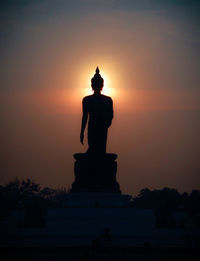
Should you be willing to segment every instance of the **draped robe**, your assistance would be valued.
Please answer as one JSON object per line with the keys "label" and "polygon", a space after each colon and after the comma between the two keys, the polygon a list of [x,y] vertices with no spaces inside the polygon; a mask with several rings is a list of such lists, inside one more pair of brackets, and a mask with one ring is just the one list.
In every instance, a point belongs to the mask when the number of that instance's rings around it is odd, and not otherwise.
{"label": "draped robe", "polygon": [[113,117],[113,103],[111,98],[107,96],[99,94],[98,95],[92,94],[94,95],[87,96],[84,98],[82,103],[83,105],[83,114],[87,114],[89,116],[88,129],[88,145],[89,145],[87,153],[96,154],[101,154],[106,153],[107,133],[112,121]]}

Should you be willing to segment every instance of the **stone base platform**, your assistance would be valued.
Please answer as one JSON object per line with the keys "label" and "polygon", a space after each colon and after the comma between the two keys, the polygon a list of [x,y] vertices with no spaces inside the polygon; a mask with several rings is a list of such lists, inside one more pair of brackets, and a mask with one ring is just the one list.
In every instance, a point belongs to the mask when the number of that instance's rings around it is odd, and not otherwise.
{"label": "stone base platform", "polygon": [[115,154],[108,153],[100,155],[93,155],[85,153],[78,153],[74,155],[75,160],[74,167],[75,179],[72,186],[70,193],[110,193],[121,194],[120,187],[116,179],[117,165],[116,158],[117,160],[117,155]]}
{"label": "stone base platform", "polygon": [[65,204],[65,207],[95,207],[99,208],[104,207],[116,207],[121,208],[126,207],[130,207],[130,203],[131,197],[130,195],[126,195],[111,193],[71,193],[73,194],[69,194],[68,199]]}
{"label": "stone base platform", "polygon": [[92,247],[97,240],[100,246],[113,247],[158,247],[176,248],[185,247],[194,247],[199,237],[196,230],[190,230],[181,227],[172,229],[160,228],[155,228],[156,220],[152,209],[119,208],[76,207],[68,207],[64,208],[59,208],[49,209],[45,219],[45,226],[36,228],[17,227],[19,215],[19,213],[13,213],[4,223],[0,224],[0,246],[31,247]]}

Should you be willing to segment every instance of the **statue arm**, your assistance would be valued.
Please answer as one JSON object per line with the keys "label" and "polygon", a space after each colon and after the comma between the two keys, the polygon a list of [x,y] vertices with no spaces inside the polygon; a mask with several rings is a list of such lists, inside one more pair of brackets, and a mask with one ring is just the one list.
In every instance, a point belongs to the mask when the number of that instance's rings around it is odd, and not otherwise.
{"label": "statue arm", "polygon": [[112,122],[113,116],[113,103],[112,99],[110,99],[110,103],[109,114],[108,123],[108,127],[110,127]]}
{"label": "statue arm", "polygon": [[83,145],[84,143],[83,144],[84,139],[84,133],[87,122],[88,117],[88,113],[87,104],[85,100],[86,99],[83,99],[82,106],[83,112],[82,119],[81,130],[80,137],[80,141]]}

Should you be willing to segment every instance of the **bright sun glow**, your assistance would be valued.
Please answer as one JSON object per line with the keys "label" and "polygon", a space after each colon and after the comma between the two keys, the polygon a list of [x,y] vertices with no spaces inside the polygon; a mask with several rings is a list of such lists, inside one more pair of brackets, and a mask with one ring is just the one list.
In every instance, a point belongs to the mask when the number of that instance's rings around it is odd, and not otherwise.
{"label": "bright sun glow", "polygon": [[[121,106],[122,103],[123,105],[125,100],[124,97],[124,93],[122,88],[121,87],[121,78],[119,78],[119,74],[117,68],[113,68],[109,63],[106,67],[104,64],[104,67],[99,64],[100,74],[101,76],[104,80],[104,85],[102,90],[102,94],[109,96],[113,99],[116,109],[116,106]],[[71,98],[70,99],[76,108],[80,109],[81,102],[83,98],[83,97],[94,94],[91,85],[91,80],[95,73],[96,67],[97,66],[94,65],[90,66],[84,66],[83,70],[76,70],[74,78],[77,79],[76,84],[71,90],[72,90],[71,95],[70,93]],[[69,92],[67,95],[68,95],[69,98]],[[76,76],[79,75],[79,77]]]}
{"label": "bright sun glow", "polygon": [[[92,65],[89,66],[84,66],[83,69],[76,67],[78,68],[77,72],[74,72],[74,77],[77,81],[75,83],[74,88],[70,89],[72,90],[71,95],[71,100],[75,105],[78,109],[80,105],[83,98],[83,97],[94,94],[91,85],[91,79],[93,78],[97,66],[94,65],[90,66]],[[100,72],[101,77],[104,79],[104,85],[101,93],[112,98],[116,107],[116,104],[122,103],[123,101],[124,94],[122,88],[120,88],[121,84],[121,80],[119,76],[117,68],[113,68],[110,64],[104,66],[99,63],[98,65]]]}
{"label": "bright sun glow", "polygon": [[[100,71],[101,76],[104,80],[104,86],[101,93],[108,96],[114,97],[116,93],[116,90],[112,87],[110,86],[112,85],[108,76],[102,71]],[[93,73],[89,76],[88,81],[88,86],[90,87],[84,88],[84,95],[89,95],[93,94],[93,91],[91,85],[91,78],[93,77],[94,73]]]}

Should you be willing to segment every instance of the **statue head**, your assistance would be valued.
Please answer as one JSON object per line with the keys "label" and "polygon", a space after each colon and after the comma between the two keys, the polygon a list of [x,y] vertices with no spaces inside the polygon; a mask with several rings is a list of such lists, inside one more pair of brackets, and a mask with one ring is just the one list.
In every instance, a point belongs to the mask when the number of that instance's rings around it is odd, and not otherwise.
{"label": "statue head", "polygon": [[99,69],[97,66],[96,71],[96,72],[94,76],[91,80],[91,85],[93,90],[96,91],[101,91],[103,87],[104,83],[104,80],[99,73]]}

